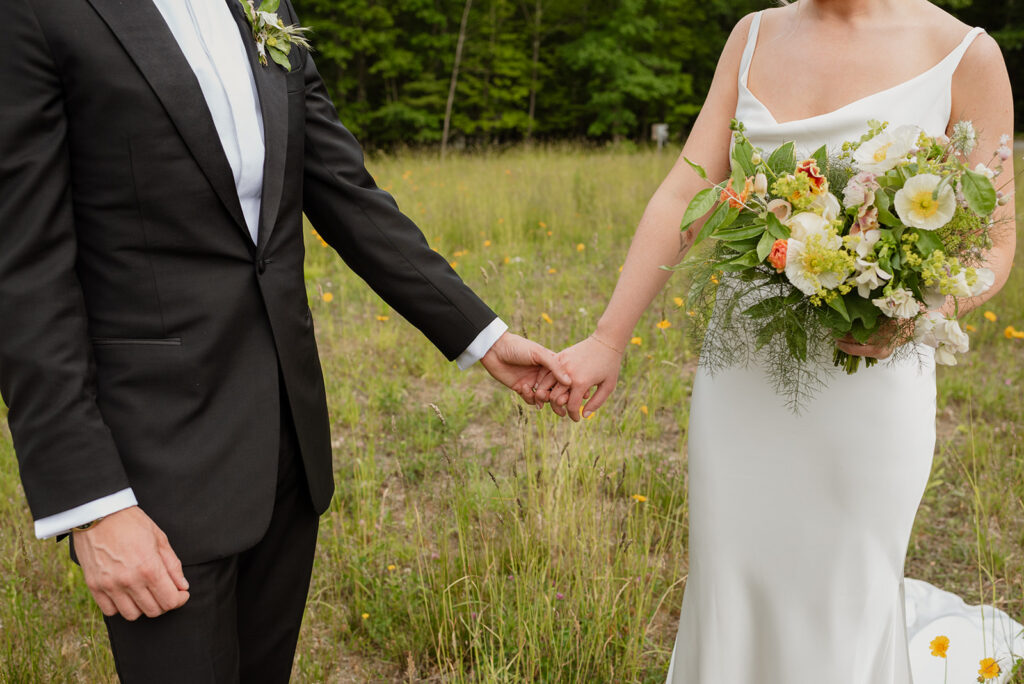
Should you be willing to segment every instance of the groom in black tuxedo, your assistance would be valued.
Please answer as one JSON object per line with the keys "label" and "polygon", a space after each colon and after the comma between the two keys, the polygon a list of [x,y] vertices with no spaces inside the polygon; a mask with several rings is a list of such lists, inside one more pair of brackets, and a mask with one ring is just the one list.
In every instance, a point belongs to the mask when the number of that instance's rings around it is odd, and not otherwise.
{"label": "groom in black tuxedo", "polygon": [[[359,145],[341,124],[308,50],[291,49],[289,69],[259,61],[259,49],[239,0],[6,0],[4,57],[0,61],[0,382],[26,493],[40,538],[71,533],[73,550],[106,620],[119,675],[128,682],[287,682],[308,587],[318,520],[332,497],[331,445],[324,387],[303,274],[303,211],[321,235],[368,284],[462,368],[480,359],[489,372],[532,403],[531,382],[543,366],[565,375],[550,351],[514,335],[459,278],[365,170]],[[288,0],[278,10],[285,25],[299,23]]]}

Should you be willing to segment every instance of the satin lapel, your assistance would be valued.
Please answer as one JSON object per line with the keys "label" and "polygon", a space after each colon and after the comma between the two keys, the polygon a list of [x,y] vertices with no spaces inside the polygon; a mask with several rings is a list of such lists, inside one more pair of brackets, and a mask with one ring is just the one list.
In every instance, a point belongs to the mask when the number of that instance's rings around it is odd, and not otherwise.
{"label": "satin lapel", "polygon": [[149,0],[89,0],[135,63],[163,105],[173,123],[214,190],[243,233],[247,244],[252,245],[238,197],[233,174],[198,81],[174,37],[156,6]]}
{"label": "satin lapel", "polygon": [[265,153],[258,242],[258,252],[263,253],[275,225],[283,189],[288,126],[288,114],[287,87],[284,69],[272,61],[266,66],[259,63],[257,51],[251,28],[238,0],[226,0],[241,32],[252,70],[258,94],[263,121]]}

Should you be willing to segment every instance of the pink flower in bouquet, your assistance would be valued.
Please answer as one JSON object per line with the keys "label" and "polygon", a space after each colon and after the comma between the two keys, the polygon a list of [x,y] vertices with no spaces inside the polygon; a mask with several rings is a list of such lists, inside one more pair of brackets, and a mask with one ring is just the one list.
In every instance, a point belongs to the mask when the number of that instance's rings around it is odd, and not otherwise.
{"label": "pink flower in bouquet", "polygon": [[862,207],[858,217],[850,229],[850,234],[853,235],[878,229],[879,225],[878,216],[878,208],[873,207]]}
{"label": "pink flower in bouquet", "polygon": [[788,245],[788,240],[778,239],[775,242],[768,256],[769,263],[780,273],[784,271],[786,265]]}
{"label": "pink flower in bouquet", "polygon": [[[844,202],[847,207],[866,207],[874,203],[875,193],[880,187],[876,180],[876,175],[870,172],[863,171],[851,177],[843,191]],[[863,214],[864,210],[863,208],[860,213]]]}
{"label": "pink flower in bouquet", "polygon": [[804,175],[811,179],[812,187],[813,194],[820,194],[826,192],[828,188],[827,180],[819,169],[816,160],[812,159],[806,159],[799,162],[796,167],[795,173]]}
{"label": "pink flower in bouquet", "polygon": [[767,210],[775,214],[779,221],[785,223],[790,217],[792,213],[792,205],[787,201],[783,199],[773,199],[767,205]]}

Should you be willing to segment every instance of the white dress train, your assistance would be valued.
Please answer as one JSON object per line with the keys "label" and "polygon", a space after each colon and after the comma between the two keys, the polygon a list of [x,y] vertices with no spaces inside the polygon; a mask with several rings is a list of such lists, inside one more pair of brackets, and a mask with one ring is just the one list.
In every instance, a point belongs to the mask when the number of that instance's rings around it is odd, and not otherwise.
{"label": "white dress train", "polygon": [[[850,376],[836,372],[799,417],[788,410],[759,367],[732,368],[712,374],[700,369],[694,383],[689,432],[690,569],[668,682],[678,684],[942,684],[942,660],[929,655],[928,644],[939,633],[950,637],[950,684],[976,680],[979,659],[996,651],[1006,669],[1010,650],[1024,656],[1023,628],[1004,614],[986,607],[983,632],[981,611],[926,583],[903,579],[904,562],[914,518],[929,477],[935,442],[935,371],[932,353],[925,349],[923,358],[876,365]],[[761,18],[758,14],[752,23],[740,69],[737,114],[754,146],[770,149],[792,140],[805,155],[825,144],[833,147],[861,136],[869,119],[887,120],[892,126],[915,124],[932,134],[944,133],[950,117],[952,74],[980,29],[973,29],[947,58],[915,78],[820,116],[780,124],[746,87]]]}

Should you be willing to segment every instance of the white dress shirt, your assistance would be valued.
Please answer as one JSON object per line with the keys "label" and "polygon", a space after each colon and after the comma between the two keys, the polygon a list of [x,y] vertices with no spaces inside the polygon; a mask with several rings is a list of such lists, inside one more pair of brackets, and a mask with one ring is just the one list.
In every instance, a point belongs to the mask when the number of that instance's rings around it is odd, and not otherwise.
{"label": "white dress shirt", "polygon": [[[254,243],[258,238],[265,149],[263,123],[255,82],[242,36],[225,0],[152,0],[167,24],[197,78],[212,117],[224,151],[231,168],[247,228]],[[89,522],[138,504],[134,492],[129,488],[61,513],[35,521],[35,535],[41,539],[53,537]],[[465,370],[481,359],[509,328],[499,318],[484,329],[456,361],[460,370]],[[281,68],[272,62],[266,68]]]}

